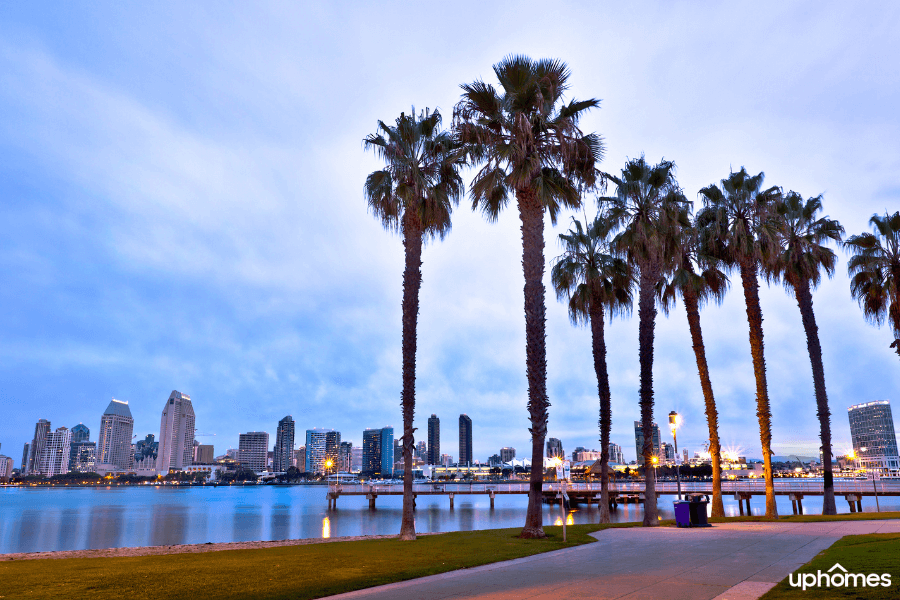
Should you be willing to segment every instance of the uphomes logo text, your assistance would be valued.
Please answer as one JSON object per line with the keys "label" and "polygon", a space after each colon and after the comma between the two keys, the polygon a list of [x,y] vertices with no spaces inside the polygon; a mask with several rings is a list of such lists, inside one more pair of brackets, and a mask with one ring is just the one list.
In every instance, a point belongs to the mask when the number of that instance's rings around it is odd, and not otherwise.
{"label": "uphomes logo text", "polygon": [[789,583],[791,587],[801,587],[804,591],[810,587],[832,587],[836,588],[849,587],[891,587],[891,574],[874,574],[850,573],[842,566],[837,563],[826,572],[819,570],[815,573],[793,573],[789,575]]}

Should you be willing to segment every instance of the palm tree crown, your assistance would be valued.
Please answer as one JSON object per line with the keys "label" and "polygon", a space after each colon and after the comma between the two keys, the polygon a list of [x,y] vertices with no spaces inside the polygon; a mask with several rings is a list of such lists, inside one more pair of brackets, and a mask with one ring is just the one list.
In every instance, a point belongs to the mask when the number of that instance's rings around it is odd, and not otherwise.
{"label": "palm tree crown", "polygon": [[900,353],[900,268],[900,212],[896,212],[892,215],[873,215],[869,221],[874,233],[864,233],[850,237],[845,244],[853,254],[848,264],[848,270],[851,277],[851,291],[853,296],[859,303],[867,320],[872,323],[879,326],[887,320],[893,331],[895,341],[892,345]]}
{"label": "palm tree crown", "polygon": [[840,243],[845,229],[838,222],[827,217],[815,218],[822,209],[822,196],[809,198],[805,203],[800,194],[791,191],[776,205],[776,211],[778,226],[777,253],[766,269],[766,275],[776,280],[780,279],[787,288],[792,291],[804,283],[815,289],[821,281],[822,270],[830,277],[834,274],[837,256],[834,251],[824,245],[829,239]]}

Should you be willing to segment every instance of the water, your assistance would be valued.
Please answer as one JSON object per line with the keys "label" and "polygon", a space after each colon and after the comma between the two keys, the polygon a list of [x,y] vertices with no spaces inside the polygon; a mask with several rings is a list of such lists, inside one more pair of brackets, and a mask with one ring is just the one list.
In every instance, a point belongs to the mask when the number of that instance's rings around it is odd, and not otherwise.
{"label": "water", "polygon": [[[365,497],[340,497],[337,511],[328,512],[324,486],[242,486],[203,487],[125,486],[106,488],[34,488],[0,487],[0,554],[6,553],[222,542],[397,534],[400,527],[402,496],[378,496],[376,511],[370,511]],[[450,510],[447,496],[418,496],[415,528],[420,532],[442,532],[523,526],[527,501],[526,495],[497,495],[493,511],[487,495],[456,496],[454,510]],[[567,524],[598,523],[598,507],[581,505],[568,512]],[[641,505],[625,504],[611,514],[613,521],[639,521],[644,517]],[[561,524],[559,505],[543,505],[544,525]],[[803,501],[806,514],[821,514],[822,497],[808,496]],[[659,502],[661,518],[673,519],[672,496],[663,496]],[[880,498],[882,510],[900,510],[899,497]],[[785,495],[776,497],[780,514],[792,514],[791,503]],[[738,515],[737,501],[725,496],[725,508],[728,516]],[[755,495],[751,502],[754,515],[764,511],[764,497]],[[863,498],[864,511],[875,511],[874,498]],[[838,496],[838,512],[850,512],[846,502]]]}

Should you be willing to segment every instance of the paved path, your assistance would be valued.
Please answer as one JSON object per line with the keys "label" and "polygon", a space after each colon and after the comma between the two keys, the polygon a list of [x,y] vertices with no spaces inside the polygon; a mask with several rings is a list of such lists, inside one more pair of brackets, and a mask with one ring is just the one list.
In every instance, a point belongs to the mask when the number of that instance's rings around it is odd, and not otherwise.
{"label": "paved path", "polygon": [[[900,520],[806,523],[737,523],[697,529],[653,528],[609,529],[593,534],[599,542],[554,552],[343,594],[332,598],[378,600],[449,599],[518,600],[617,599],[639,600],[747,600],[756,599],[842,536],[867,533],[900,533]],[[852,571],[855,565],[843,565]]]}

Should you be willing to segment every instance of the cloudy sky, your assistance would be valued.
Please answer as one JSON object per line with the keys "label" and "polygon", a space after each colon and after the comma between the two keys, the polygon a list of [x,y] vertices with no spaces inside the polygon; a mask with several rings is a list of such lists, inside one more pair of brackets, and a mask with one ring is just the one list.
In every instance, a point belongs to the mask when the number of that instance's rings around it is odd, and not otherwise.
{"label": "cloudy sky", "polygon": [[[603,100],[582,126],[604,136],[607,150],[601,169],[616,173],[630,156],[674,160],[688,197],[741,167],[806,196],[823,194],[825,210],[851,233],[863,232],[872,213],[900,210],[900,48],[895,41],[900,6],[889,3],[602,3],[555,3],[454,3],[449,10],[412,3],[113,3],[69,4],[5,2],[0,9],[0,433],[1,451],[18,459],[39,418],[70,427],[84,421],[96,439],[100,416],[112,397],[130,402],[137,435],[158,434],[162,406],[173,388],[192,396],[201,440],[223,453],[246,430],[274,431],[279,418],[292,413],[300,429],[331,426],[358,445],[365,427],[399,425],[402,245],[366,211],[361,184],[380,164],[361,147],[363,137],[412,106],[437,108],[449,118],[461,83],[493,78],[491,66],[510,52],[563,59],[572,68],[571,97]],[[457,457],[457,415],[473,417],[475,457],[483,459],[509,444],[528,456],[520,236],[514,210],[488,225],[465,200],[454,214],[453,233],[425,249],[420,311],[416,427],[423,438],[431,412],[442,418],[443,451]],[[815,292],[837,451],[850,447],[847,406],[876,399],[896,400],[900,369],[888,330],[867,325],[850,294],[843,252],[837,274]],[[819,445],[811,373],[797,305],[781,287],[761,289],[776,454],[816,454]],[[724,444],[760,456],[746,318],[739,286],[734,286],[722,306],[709,306],[702,314]],[[569,325],[564,307],[550,294],[548,304],[550,435],[562,439],[565,449],[598,447],[596,389],[587,330]],[[684,311],[658,319],[655,371],[656,414],[679,410],[686,420],[678,444],[694,452],[709,436]],[[637,322],[634,316],[608,325],[614,440],[634,459],[633,421],[638,418]],[[546,226],[548,260],[557,255],[571,215],[562,215],[556,227]]]}

